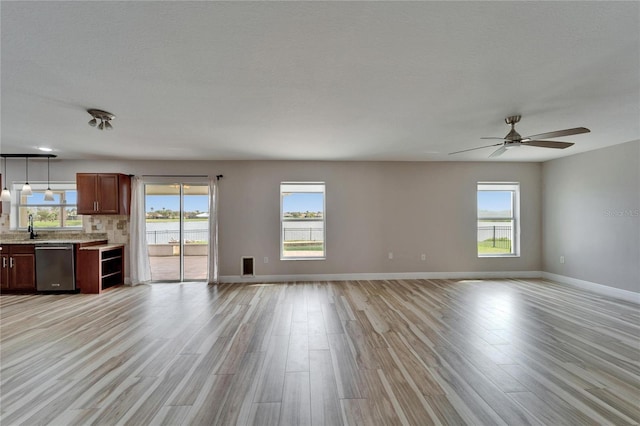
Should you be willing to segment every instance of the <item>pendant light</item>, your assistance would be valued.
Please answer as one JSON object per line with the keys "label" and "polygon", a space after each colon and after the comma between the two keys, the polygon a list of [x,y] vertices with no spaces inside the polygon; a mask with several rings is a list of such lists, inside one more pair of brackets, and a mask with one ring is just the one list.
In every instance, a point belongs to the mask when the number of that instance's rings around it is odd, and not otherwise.
{"label": "pendant light", "polygon": [[5,184],[0,197],[0,201],[4,202],[8,202],[11,201],[11,196],[10,192],[7,188],[6,184],[7,178],[7,174],[6,157],[4,157],[4,168],[5,180]]}
{"label": "pendant light", "polygon": [[47,179],[48,185],[47,189],[45,192],[44,197],[44,201],[54,201],[54,198],[53,193],[50,187],[50,157],[47,157],[47,171],[48,181]]}
{"label": "pendant light", "polygon": [[22,192],[21,194],[25,196],[31,196],[33,193],[30,185],[28,182],[28,157],[25,157],[26,163],[26,176],[25,183],[22,188]]}

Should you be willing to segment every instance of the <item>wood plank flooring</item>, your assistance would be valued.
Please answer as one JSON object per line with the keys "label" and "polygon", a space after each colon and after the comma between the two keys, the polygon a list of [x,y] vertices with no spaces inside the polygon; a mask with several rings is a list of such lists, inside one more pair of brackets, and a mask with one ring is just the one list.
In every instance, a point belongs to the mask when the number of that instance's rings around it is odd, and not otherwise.
{"label": "wood plank flooring", "polygon": [[115,288],[101,295],[1,295],[0,300],[0,423],[4,425],[337,425],[542,425],[636,424],[640,423],[640,306],[541,280],[394,280],[210,285],[203,283],[163,284]]}

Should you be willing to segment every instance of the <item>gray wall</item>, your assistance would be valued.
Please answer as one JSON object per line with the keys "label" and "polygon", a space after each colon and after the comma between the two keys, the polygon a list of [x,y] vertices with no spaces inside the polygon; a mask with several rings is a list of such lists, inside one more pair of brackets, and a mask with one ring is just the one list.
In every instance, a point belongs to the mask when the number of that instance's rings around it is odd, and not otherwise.
{"label": "gray wall", "polygon": [[[120,172],[140,175],[223,174],[224,178],[220,184],[220,275],[239,275],[240,256],[256,256],[256,275],[424,272],[510,271],[540,271],[542,266],[541,192],[542,176],[540,163],[372,162],[238,161],[61,161],[51,162],[51,180],[75,180],[75,172]],[[326,181],[327,201],[327,261],[279,261],[279,185],[281,181],[306,181]],[[476,181],[517,181],[521,183],[521,258],[478,258],[476,252]],[[30,181],[46,180],[46,163],[31,162]],[[24,162],[18,161],[10,165],[9,176],[11,180],[24,179]],[[386,258],[389,251],[394,253],[393,261]],[[422,253],[426,253],[426,262],[419,259]],[[263,264],[263,257],[269,257],[269,263]]]}
{"label": "gray wall", "polygon": [[[543,271],[635,292],[640,291],[640,140],[543,163]],[[560,264],[560,256],[565,256],[565,264]]]}

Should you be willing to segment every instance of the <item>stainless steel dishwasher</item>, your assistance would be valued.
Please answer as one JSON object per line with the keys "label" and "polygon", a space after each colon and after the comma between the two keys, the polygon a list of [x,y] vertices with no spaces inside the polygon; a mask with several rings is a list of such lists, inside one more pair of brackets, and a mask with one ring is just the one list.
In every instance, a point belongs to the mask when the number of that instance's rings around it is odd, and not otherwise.
{"label": "stainless steel dishwasher", "polygon": [[61,244],[49,243],[51,244],[36,245],[35,249],[36,263],[36,287],[38,291],[45,291],[52,292],[61,291],[70,292],[75,291],[75,279],[74,256],[73,244]]}

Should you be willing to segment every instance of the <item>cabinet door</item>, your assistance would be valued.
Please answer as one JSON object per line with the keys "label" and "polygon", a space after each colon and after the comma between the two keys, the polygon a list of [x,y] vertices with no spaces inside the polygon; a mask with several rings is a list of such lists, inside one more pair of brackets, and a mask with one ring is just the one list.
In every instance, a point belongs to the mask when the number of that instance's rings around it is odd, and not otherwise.
{"label": "cabinet door", "polygon": [[118,174],[99,174],[97,178],[98,180],[98,206],[97,210],[101,213],[106,214],[119,214],[119,193]]}
{"label": "cabinet door", "polygon": [[28,254],[19,253],[10,255],[13,260],[13,266],[10,270],[10,288],[14,289],[35,290],[35,254]]}
{"label": "cabinet door", "polygon": [[[9,264],[10,260],[8,254],[2,254],[0,257],[0,289],[9,289]],[[3,250],[7,250],[4,247]]]}
{"label": "cabinet door", "polygon": [[78,173],[76,176],[77,202],[77,208],[78,214],[95,214],[96,210],[97,194],[96,195],[97,183],[97,174],[90,174]]}

